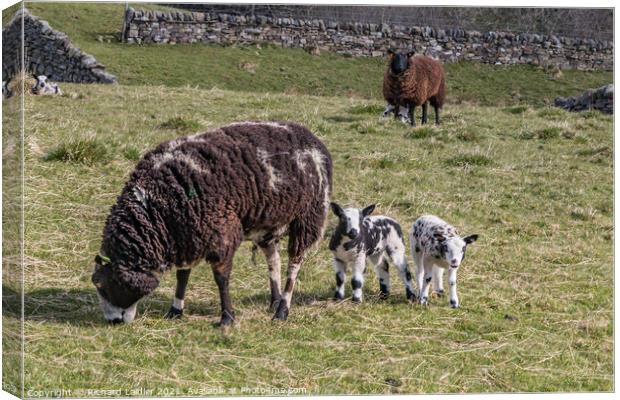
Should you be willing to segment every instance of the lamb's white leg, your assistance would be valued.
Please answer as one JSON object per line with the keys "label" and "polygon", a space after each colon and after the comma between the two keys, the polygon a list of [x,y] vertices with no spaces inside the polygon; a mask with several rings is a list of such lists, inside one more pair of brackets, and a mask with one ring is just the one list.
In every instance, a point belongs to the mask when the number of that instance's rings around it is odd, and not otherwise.
{"label": "lamb's white leg", "polygon": [[422,259],[421,250],[417,244],[417,240],[414,237],[412,232],[409,236],[410,242],[410,247],[416,269],[416,273],[417,295],[419,300],[421,293],[422,281],[423,263]]}
{"label": "lamb's white leg", "polygon": [[422,290],[420,296],[420,304],[428,304],[428,297],[430,285],[432,278],[432,274],[433,264],[425,259],[424,262],[424,276],[422,286]]}
{"label": "lamb's white leg", "polygon": [[340,260],[335,258],[333,265],[335,273],[336,281],[336,290],[334,296],[334,300],[340,300],[344,299],[345,290],[344,287],[346,268],[346,264]]}
{"label": "lamb's white leg", "polygon": [[424,257],[419,252],[415,252],[415,246],[412,242],[411,248],[412,246],[412,253],[414,256],[414,261],[416,265],[416,280],[417,288],[418,300],[421,300],[424,277]]}
{"label": "lamb's white leg", "polygon": [[362,302],[362,290],[364,278],[363,274],[365,270],[365,254],[361,254],[353,263],[352,270],[352,278],[351,282],[352,288],[352,301],[357,303]]}
{"label": "lamb's white leg", "polygon": [[459,308],[459,300],[457,294],[457,268],[449,268],[448,276],[449,292],[450,303],[453,308]]}
{"label": "lamb's white leg", "polygon": [[402,280],[406,288],[406,298],[411,301],[415,301],[415,297],[411,274],[409,270],[404,248],[400,251],[392,254],[392,261],[395,265],[398,270],[400,279]]}
{"label": "lamb's white leg", "polygon": [[375,271],[379,280],[380,290],[380,297],[385,299],[389,296],[390,286],[389,265],[386,258],[381,255],[376,256],[371,256],[370,261],[374,264]]}
{"label": "lamb's white leg", "polygon": [[443,276],[445,269],[437,266],[434,266],[433,271],[432,281],[433,291],[437,293],[441,297],[444,293],[443,280]]}

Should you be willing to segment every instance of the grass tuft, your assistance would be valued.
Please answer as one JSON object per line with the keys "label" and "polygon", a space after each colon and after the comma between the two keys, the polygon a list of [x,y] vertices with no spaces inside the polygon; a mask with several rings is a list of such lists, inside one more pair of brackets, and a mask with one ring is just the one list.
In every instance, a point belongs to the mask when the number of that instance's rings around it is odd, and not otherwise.
{"label": "grass tuft", "polygon": [[192,119],[188,119],[181,117],[173,117],[164,122],[160,124],[160,128],[167,129],[171,129],[179,131],[196,131],[200,129],[200,124]]}
{"label": "grass tuft", "polygon": [[415,128],[405,133],[405,138],[410,139],[423,139],[436,136],[437,135],[437,131],[431,127],[422,127],[418,128]]}
{"label": "grass tuft", "polygon": [[130,161],[135,161],[139,160],[140,156],[140,152],[136,147],[129,145],[124,148],[123,153],[124,158]]}
{"label": "grass tuft", "polygon": [[61,144],[49,151],[44,157],[44,161],[59,161],[64,162],[90,164],[106,161],[110,159],[108,150],[105,144],[101,141],[97,139],[81,139]]}
{"label": "grass tuft", "polygon": [[504,111],[511,114],[520,114],[524,113],[528,110],[528,106],[522,105],[517,105],[519,106],[508,107],[504,108]]}
{"label": "grass tuft", "polygon": [[559,137],[562,130],[560,128],[556,127],[549,127],[537,131],[536,133],[536,137],[540,139],[545,140],[554,139]]}
{"label": "grass tuft", "polygon": [[374,104],[368,104],[366,105],[359,105],[349,108],[348,112],[352,114],[358,115],[362,114],[363,115],[382,115],[383,111],[384,111],[384,107]]}

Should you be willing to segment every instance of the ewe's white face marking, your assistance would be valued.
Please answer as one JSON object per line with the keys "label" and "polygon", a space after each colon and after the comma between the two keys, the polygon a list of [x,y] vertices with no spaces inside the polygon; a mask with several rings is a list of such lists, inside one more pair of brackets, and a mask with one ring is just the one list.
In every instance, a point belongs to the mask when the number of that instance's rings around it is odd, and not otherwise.
{"label": "ewe's white face marking", "polygon": [[446,250],[444,257],[449,266],[454,268],[458,268],[463,259],[466,243],[459,237],[448,238],[445,242]]}
{"label": "ewe's white face marking", "polygon": [[281,183],[282,179],[279,175],[278,171],[270,164],[269,158],[271,157],[269,153],[263,149],[257,148],[257,156],[259,160],[266,170],[268,174],[269,187],[273,190],[277,190],[276,185]]}
{"label": "ewe's white face marking", "polygon": [[137,309],[137,302],[133,304],[126,309],[112,305],[111,303],[104,298],[97,292],[100,301],[100,305],[102,310],[104,314],[105,319],[110,322],[117,320],[121,320],[126,323],[129,323],[133,321],[135,317]]}

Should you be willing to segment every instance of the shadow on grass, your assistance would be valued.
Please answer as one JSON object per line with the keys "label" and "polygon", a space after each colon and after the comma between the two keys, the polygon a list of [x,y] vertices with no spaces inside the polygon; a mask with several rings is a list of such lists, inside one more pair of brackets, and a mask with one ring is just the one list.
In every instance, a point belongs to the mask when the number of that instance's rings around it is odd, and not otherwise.
{"label": "shadow on grass", "polygon": [[[24,293],[24,318],[28,321],[41,321],[65,323],[78,326],[91,325],[107,325],[100,310],[99,301],[95,289],[76,289],[46,288],[30,291]],[[155,293],[139,301],[139,313],[145,313],[152,314],[155,318],[159,313],[162,318],[169,309],[172,299],[162,294]],[[7,286],[3,285],[3,293],[2,304],[4,315],[9,317],[21,319],[21,298],[20,293]],[[210,303],[197,300],[193,300],[188,312],[197,315],[211,316],[216,314],[215,309],[219,310],[215,301],[219,299],[214,299]]]}
{"label": "shadow on grass", "polygon": [[[47,288],[34,290],[24,293],[24,318],[28,321],[33,321],[65,323],[77,326],[107,325],[99,308],[99,302],[95,289],[76,289]],[[145,313],[154,318],[165,315],[171,304],[172,298],[164,294],[154,293],[141,300],[138,306],[138,314]],[[189,304],[186,308],[186,315],[197,315],[209,317],[220,317],[219,297],[207,300],[198,299],[188,293]],[[12,318],[21,319],[21,294],[9,286],[3,285],[2,307],[4,315]],[[252,306],[263,307],[267,313],[270,302],[270,294],[267,290],[260,293],[243,297],[233,302],[233,308]],[[293,307],[298,307],[329,299],[332,292],[310,293],[301,292],[293,294]]]}

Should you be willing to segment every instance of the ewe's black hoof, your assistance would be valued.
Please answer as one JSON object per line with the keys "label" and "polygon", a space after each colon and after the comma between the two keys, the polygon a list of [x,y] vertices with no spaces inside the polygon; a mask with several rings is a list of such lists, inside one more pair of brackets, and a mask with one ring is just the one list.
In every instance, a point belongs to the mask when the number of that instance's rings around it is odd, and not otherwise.
{"label": "ewe's black hoof", "polygon": [[450,300],[450,304],[452,308],[458,308],[459,306],[457,302],[453,300]]}
{"label": "ewe's black hoof", "polygon": [[443,297],[444,293],[445,293],[444,290],[438,290],[434,292],[438,297]]}
{"label": "ewe's black hoof", "polygon": [[234,315],[228,312],[224,312],[222,315],[219,325],[221,327],[225,327],[232,326],[234,322]]}
{"label": "ewe's black hoof", "polygon": [[289,310],[286,304],[287,303],[281,302],[280,306],[279,306],[277,311],[273,317],[272,320],[285,321],[287,320],[289,312]]}
{"label": "ewe's black hoof", "polygon": [[182,309],[178,309],[173,306],[171,306],[171,307],[164,317],[166,319],[179,319],[183,315],[183,311]]}
{"label": "ewe's black hoof", "polygon": [[271,312],[275,312],[279,307],[279,305],[281,301],[281,299],[276,299],[278,300],[272,300],[269,307],[269,311]]}
{"label": "ewe's black hoof", "polygon": [[352,302],[356,304],[360,304],[362,301],[363,300],[359,297],[352,297]]}
{"label": "ewe's black hoof", "polygon": [[334,295],[334,300],[339,301],[343,300],[344,299],[344,295],[339,293],[337,290]]}
{"label": "ewe's black hoof", "polygon": [[414,292],[411,291],[407,289],[406,292],[406,296],[407,300],[411,302],[415,302],[416,301],[416,297],[414,293]]}
{"label": "ewe's black hoof", "polygon": [[388,291],[386,292],[380,292],[379,295],[379,299],[384,300],[386,300],[389,296],[390,292]]}

